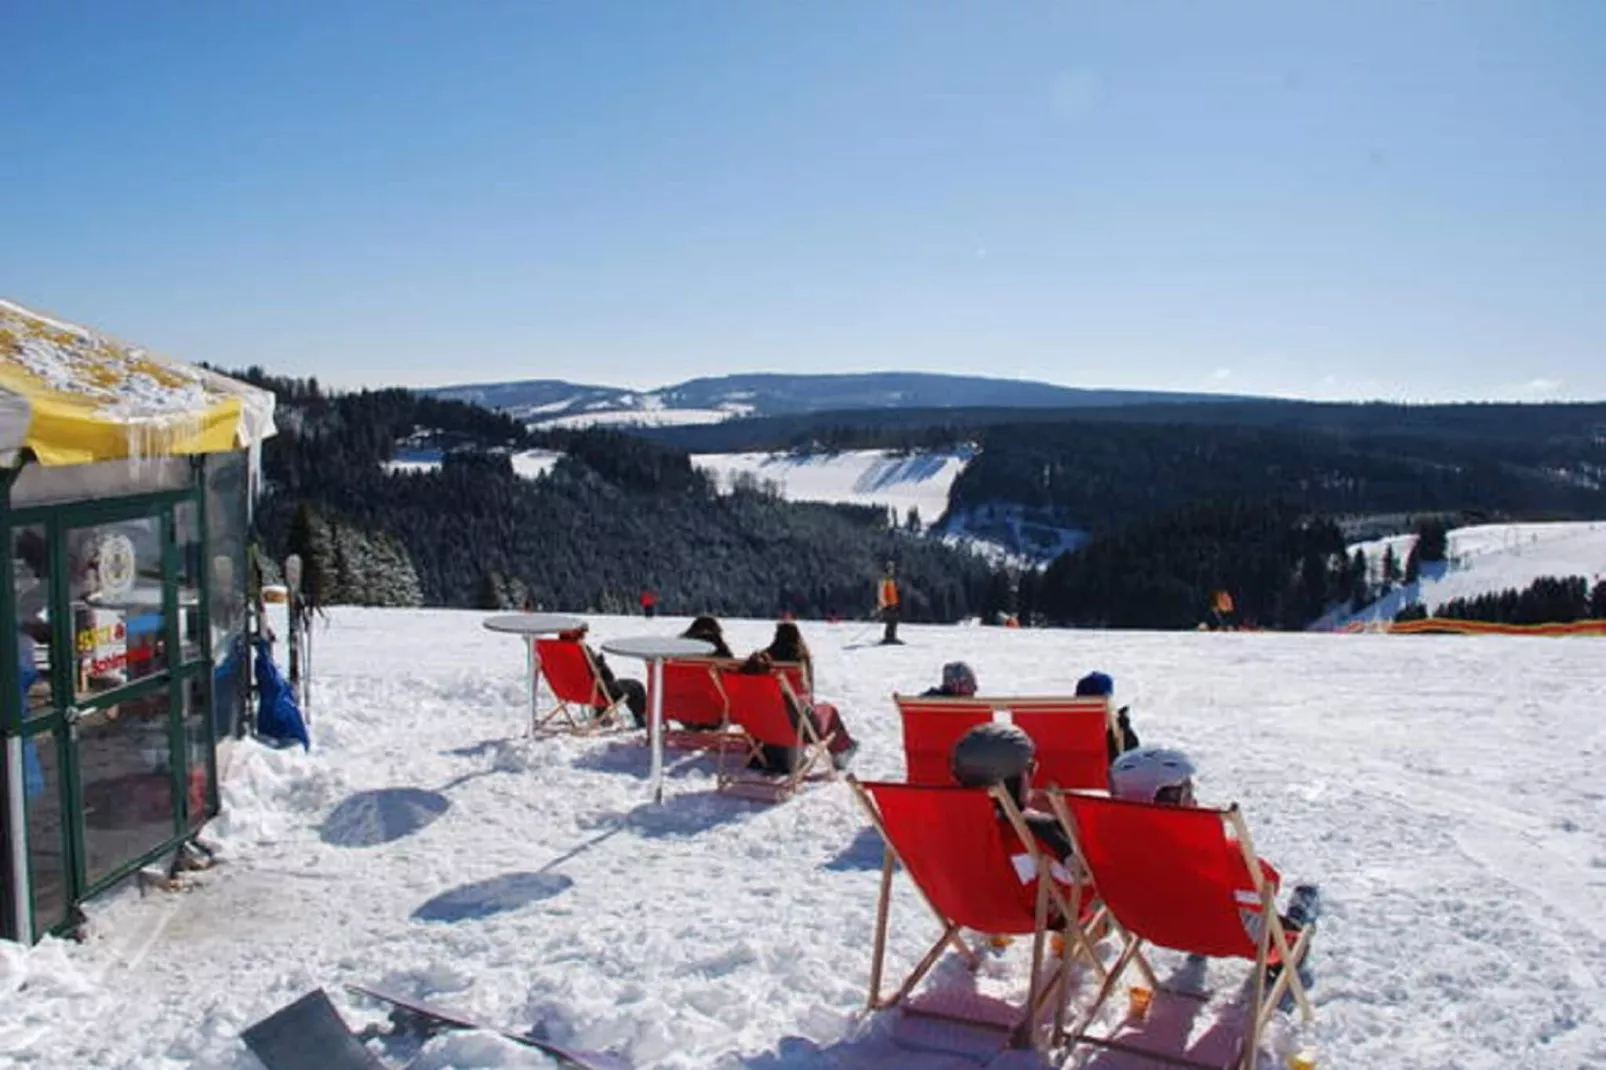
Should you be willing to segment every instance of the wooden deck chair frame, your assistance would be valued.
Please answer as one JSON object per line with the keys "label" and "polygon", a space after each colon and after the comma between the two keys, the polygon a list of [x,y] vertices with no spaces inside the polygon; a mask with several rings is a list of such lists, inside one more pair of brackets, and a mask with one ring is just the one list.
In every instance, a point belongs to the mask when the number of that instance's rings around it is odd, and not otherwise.
{"label": "wooden deck chair frame", "polygon": [[[994,719],[993,699],[955,696],[907,696],[894,693],[893,698],[899,713],[905,761],[905,776],[909,783],[942,784],[954,785],[949,758],[953,742],[973,725],[990,722]],[[936,734],[941,745],[933,748],[915,747],[913,727],[929,717],[948,719],[952,724],[947,730]]]}
{"label": "wooden deck chair frame", "polygon": [[[1261,917],[1252,974],[1253,998],[1249,1008],[1249,1020],[1239,1052],[1226,1067],[1167,1054],[1160,1056],[1133,1045],[1088,1032],[1125,971],[1136,963],[1151,991],[1173,991],[1162,987],[1142,950],[1147,941],[1128,931],[1113,908],[1109,910],[1110,924],[1122,946],[1094,998],[1071,1029],[1058,1039],[1068,1055],[1076,1046],[1087,1044],[1205,1070],[1254,1070],[1263,1030],[1286,993],[1292,993],[1306,1025],[1315,1017],[1298,970],[1316,926],[1313,922],[1301,928],[1297,937],[1291,944],[1276,909],[1276,890],[1265,878],[1248,827],[1236,802],[1225,809],[1201,808],[1217,813],[1236,838],[1259,903]],[[1071,838],[1079,859],[1086,856],[1064,791],[1050,790],[1047,794],[1056,816]],[[1274,949],[1285,966],[1269,989],[1266,985],[1267,967]],[[1199,993],[1179,992],[1175,994],[1199,998]]]}
{"label": "wooden deck chair frame", "polygon": [[[664,711],[665,723],[664,745],[668,748],[687,750],[723,750],[728,748],[746,751],[747,745],[743,733],[731,731],[728,697],[720,680],[720,671],[741,664],[733,659],[712,657],[690,657],[665,660],[663,677],[666,690]],[[670,728],[667,722],[675,719],[675,711],[671,709],[668,690],[671,671],[693,671],[701,667],[708,675],[719,702],[718,725],[692,727]]]}
{"label": "wooden deck chair frame", "polygon": [[[1038,880],[1028,994],[1019,1021],[1005,1028],[1009,1046],[1029,1046],[1045,1055],[1064,1033],[1064,1012],[1067,1005],[1069,969],[1073,954],[1088,964],[1102,980],[1106,973],[1086,933],[1102,923],[1102,906],[1082,926],[1083,890],[1089,886],[1078,866],[1068,896],[1051,880]],[[918,882],[913,882],[921,898],[941,926],[941,933],[893,993],[883,994],[892,882],[896,867],[912,872],[902,857],[868,788],[850,773],[845,778],[885,845],[866,1007],[875,1011],[901,1006],[905,1013],[957,1021],[968,1025],[999,1030],[999,1023],[953,1016],[913,1007],[906,1001],[940,958],[950,946],[973,972],[980,966],[981,953],[966,942],[960,925],[942,913]],[[1008,818],[1036,873],[1050,873],[1052,867],[1015,803],[1001,787],[994,787],[987,792]],[[1061,937],[1062,954],[1048,979],[1042,976],[1050,906],[1057,908],[1064,925],[1055,930]],[[1046,1030],[1036,1026],[1049,999],[1055,999],[1053,1020]],[[959,791],[968,790],[946,785],[899,785]]]}
{"label": "wooden deck chair frame", "polygon": [[[721,685],[728,699],[727,715],[731,724],[742,731],[738,742],[721,748],[718,755],[716,790],[723,793],[773,802],[783,801],[801,788],[817,765],[822,765],[824,779],[835,779],[836,772],[828,749],[836,731],[820,735],[811,716],[799,716],[795,724],[796,740],[766,740],[754,735],[743,722],[749,712],[740,708],[731,696],[731,690],[760,685],[733,685],[732,680],[773,681],[783,714],[791,724],[788,708],[804,711],[809,705],[798,699],[786,677],[779,673],[743,673],[734,669],[720,669]],[[765,744],[790,746],[796,750],[792,769],[785,776],[767,775],[747,771],[749,762],[762,759],[762,748]]]}
{"label": "wooden deck chair frame", "polygon": [[[1037,753],[1038,771],[1034,778],[1034,786],[1108,790],[1108,748],[1106,733],[1111,733],[1124,745],[1124,737],[1114,712],[1114,706],[1108,696],[1021,696],[988,699],[997,709],[1009,711],[1013,722],[1033,738]],[[1072,752],[1055,747],[1047,729],[1058,717],[1091,719],[1099,716],[1102,726],[1095,739],[1089,738],[1088,753],[1075,760],[1080,751]],[[1079,767],[1079,772],[1068,772],[1073,767]]]}
{"label": "wooden deck chair frame", "polygon": [[[542,637],[536,640],[537,656],[556,704],[535,714],[529,732],[531,736],[567,733],[585,735],[621,726],[620,709],[624,704],[625,698],[613,699],[608,696],[595,658],[585,643],[580,641]],[[567,698],[560,696],[548,669],[551,652],[560,645],[576,647],[591,677],[589,691],[585,699],[573,695]]]}

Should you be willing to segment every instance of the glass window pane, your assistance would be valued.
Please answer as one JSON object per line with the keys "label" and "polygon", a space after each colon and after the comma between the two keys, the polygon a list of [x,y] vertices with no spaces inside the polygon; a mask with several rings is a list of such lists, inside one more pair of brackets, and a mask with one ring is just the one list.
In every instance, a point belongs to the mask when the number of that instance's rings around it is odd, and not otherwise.
{"label": "glass window pane", "polygon": [[25,698],[24,708],[32,714],[51,708],[49,619],[48,605],[49,547],[42,524],[16,528],[13,537],[13,579],[16,615],[20,689]]}
{"label": "glass window pane", "polygon": [[209,548],[211,552],[208,608],[215,668],[213,706],[218,739],[236,736],[242,723],[249,666],[245,649],[245,634],[248,568],[246,554],[248,519],[246,510],[249,472],[245,453],[209,455],[206,461],[206,519]]}
{"label": "glass window pane", "polygon": [[77,755],[84,810],[85,871],[90,885],[104,878],[119,867],[175,838],[175,813],[172,777],[169,692],[164,688],[139,699],[86,711],[77,724]]}
{"label": "glass window pane", "polygon": [[188,822],[192,830],[200,827],[211,815],[211,783],[210,740],[207,728],[208,701],[209,691],[206,676],[196,676],[185,683],[184,737],[188,772]]}
{"label": "glass window pane", "polygon": [[168,663],[162,595],[161,520],[153,516],[69,530],[67,539],[70,597],[74,613],[75,693],[81,698],[91,697],[165,669]]}
{"label": "glass window pane", "polygon": [[28,860],[36,936],[65,920],[67,915],[68,891],[61,804],[60,765],[56,737],[48,731],[22,737],[18,742],[22,748],[23,775],[28,843]]}
{"label": "glass window pane", "polygon": [[200,627],[200,557],[201,551],[199,509],[194,502],[180,502],[174,509],[175,536],[179,555],[178,588],[181,641],[181,660],[187,662],[201,657],[203,648]]}

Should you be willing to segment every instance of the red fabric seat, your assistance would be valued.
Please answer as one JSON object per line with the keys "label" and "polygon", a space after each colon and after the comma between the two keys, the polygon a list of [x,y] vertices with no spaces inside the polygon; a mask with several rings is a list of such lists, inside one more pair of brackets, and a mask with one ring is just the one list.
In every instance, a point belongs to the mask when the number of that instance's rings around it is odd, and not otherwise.
{"label": "red fabric seat", "polygon": [[1109,790],[1109,760],[1106,734],[1111,725],[1110,704],[1108,697],[1092,696],[1057,699],[995,699],[1006,706],[1014,723],[1031,737],[1034,743],[1037,769],[1032,782],[1039,786],[1056,786],[1063,789],[1088,789]]}
{"label": "red fabric seat", "polygon": [[[821,738],[809,716],[793,717],[792,708],[803,709],[804,703],[795,696],[785,678],[778,673],[744,673],[734,668],[718,669],[718,684],[726,696],[728,723],[743,730],[749,745],[743,750],[721,751],[717,790],[757,796],[777,801],[797,790],[817,766],[823,764],[826,776],[835,776],[826,745],[830,738]],[[796,755],[791,772],[779,778],[745,774],[745,764],[761,755],[761,746],[788,748]]]}
{"label": "red fabric seat", "polygon": [[553,707],[537,716],[531,733],[552,727],[557,723],[571,731],[589,731],[613,724],[615,711],[620,702],[609,697],[592,656],[582,641],[558,638],[540,638],[535,641],[541,672],[557,702]]}
{"label": "red fabric seat", "polygon": [[990,700],[958,697],[916,697],[895,695],[894,699],[900,714],[906,763],[906,779],[910,784],[953,785],[951,754],[954,743],[974,726],[994,720]]}
{"label": "red fabric seat", "polygon": [[[1081,908],[1088,889],[1041,877],[1058,864],[1045,855],[1006,795],[998,789],[882,782],[860,782],[848,779],[887,846],[872,956],[869,1006],[878,1009],[902,1004],[950,946],[974,969],[979,963],[978,953],[963,940],[960,930],[1033,937],[1028,993],[1015,1021],[1006,1027],[1012,1040],[1027,1040],[1043,1051],[1052,1035],[1040,1017],[1049,1000],[1060,993],[1073,953],[1079,953],[1103,976],[1082,927],[1070,920],[1076,916],[1089,928],[1100,920],[1097,912]],[[894,862],[901,863],[942,925],[941,935],[892,995],[881,995]],[[1045,966],[1045,938],[1051,929],[1064,934],[1065,949],[1060,959]],[[1057,1032],[1061,1005],[1055,1010],[1054,1027]],[[998,1022],[972,1022],[997,1028]]]}
{"label": "red fabric seat", "polygon": [[726,715],[726,697],[717,680],[717,662],[706,659],[669,659],[662,665],[663,716],[691,728],[716,729],[723,725]]}
{"label": "red fabric seat", "polygon": [[1255,963],[1255,1000],[1239,1063],[1247,1070],[1254,1066],[1261,1030],[1286,989],[1292,991],[1308,1021],[1311,1009],[1296,971],[1284,969],[1267,992],[1264,984],[1265,968],[1275,961],[1300,959],[1316,926],[1305,925],[1291,946],[1274,909],[1279,873],[1255,855],[1247,828],[1237,808],[1213,809],[1132,802],[1085,794],[1051,792],[1051,802],[1072,833],[1077,850],[1124,941],[1123,951],[1073,1039],[1096,1045],[1110,1039],[1091,1036],[1085,1030],[1125,969],[1135,961],[1153,986],[1154,974],[1142,953],[1144,943],[1207,956],[1246,959]]}

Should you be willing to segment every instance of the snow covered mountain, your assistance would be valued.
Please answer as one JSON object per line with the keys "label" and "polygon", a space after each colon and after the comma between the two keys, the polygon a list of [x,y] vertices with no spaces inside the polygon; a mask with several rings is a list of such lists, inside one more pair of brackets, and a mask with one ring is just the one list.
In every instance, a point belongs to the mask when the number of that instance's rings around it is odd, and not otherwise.
{"label": "snow covered mountain", "polygon": [[[1445,602],[1513,589],[1525,589],[1539,578],[1583,576],[1592,584],[1606,578],[1606,521],[1581,522],[1495,524],[1464,527],[1449,531],[1447,561],[1425,567],[1418,581],[1402,585],[1358,612],[1335,610],[1312,625],[1312,630],[1333,630],[1352,624],[1384,624],[1409,605],[1422,604],[1430,613]],[[1404,563],[1416,536],[1406,533],[1352,545],[1348,552],[1363,551],[1374,576],[1379,574],[1386,550],[1392,548],[1397,562]]]}
{"label": "snow covered mountain", "polygon": [[1128,390],[1080,389],[1033,381],[923,373],[879,372],[858,374],[817,375],[756,373],[694,379],[648,392],[546,379],[432,388],[424,393],[498,409],[539,427],[567,427],[612,424],[651,426],[716,422],[737,417],[885,408],[1024,407],[1103,407],[1173,402],[1246,400],[1227,396]]}

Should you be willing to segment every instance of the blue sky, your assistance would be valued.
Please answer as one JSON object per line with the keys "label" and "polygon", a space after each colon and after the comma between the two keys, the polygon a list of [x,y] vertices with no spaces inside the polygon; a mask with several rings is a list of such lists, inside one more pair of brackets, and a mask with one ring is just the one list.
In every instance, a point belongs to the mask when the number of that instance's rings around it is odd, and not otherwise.
{"label": "blue sky", "polygon": [[1072,385],[1386,399],[1606,398],[1606,5],[1598,2],[1053,3],[435,0],[109,4],[67,0],[0,0],[0,293],[181,357],[355,384],[428,384],[547,377],[642,387],[741,370],[922,370],[1035,378]]}

